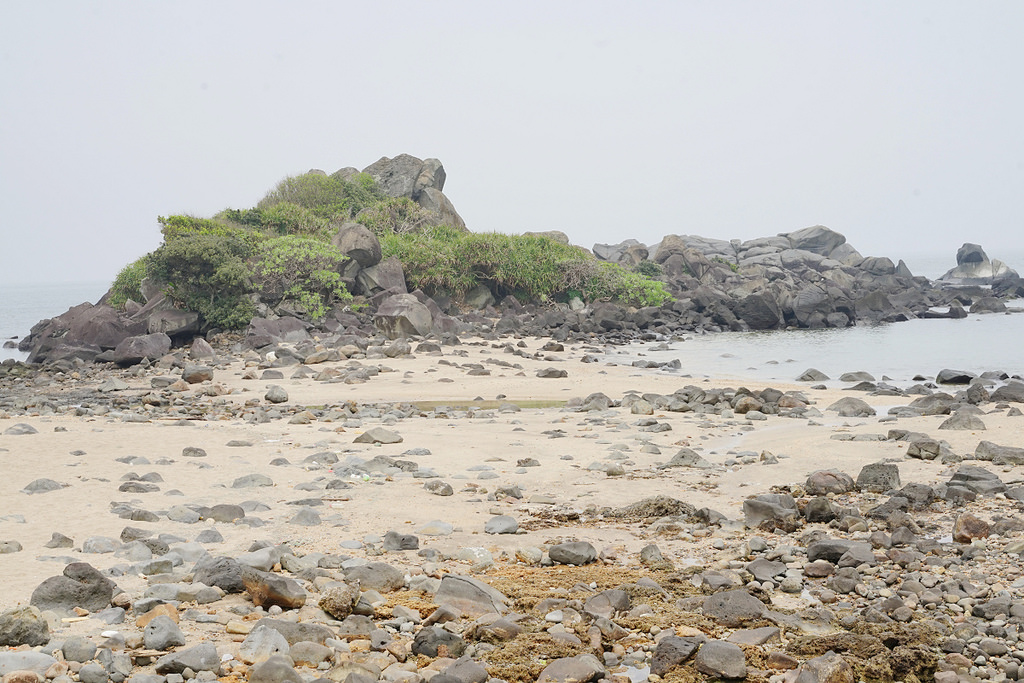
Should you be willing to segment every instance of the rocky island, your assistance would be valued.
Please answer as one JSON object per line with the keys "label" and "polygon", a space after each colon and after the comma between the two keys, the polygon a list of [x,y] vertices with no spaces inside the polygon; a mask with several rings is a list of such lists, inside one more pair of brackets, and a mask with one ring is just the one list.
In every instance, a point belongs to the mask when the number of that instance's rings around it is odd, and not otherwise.
{"label": "rocky island", "polygon": [[[995,368],[981,376],[953,369],[909,368],[907,378],[877,378],[855,367],[829,387],[814,368],[771,388],[689,376],[641,355],[683,332],[833,326],[1005,310],[1004,298],[1024,295],[1024,282],[1004,271],[956,288],[913,276],[902,262],[862,256],[839,234],[820,226],[742,243],[671,234],[650,246],[631,241],[582,250],[558,233],[473,237],[445,195],[442,164],[403,156],[367,167],[288,178],[254,209],[225,211],[213,219],[165,217],[163,249],[126,269],[105,298],[38,324],[24,343],[30,362],[0,364],[0,452],[5,468],[0,536],[0,673],[5,681],[180,683],[185,680],[439,683],[734,680],[790,682],[1018,680],[1024,663],[1024,518],[1024,381]],[[533,261],[507,270],[517,252]]]}

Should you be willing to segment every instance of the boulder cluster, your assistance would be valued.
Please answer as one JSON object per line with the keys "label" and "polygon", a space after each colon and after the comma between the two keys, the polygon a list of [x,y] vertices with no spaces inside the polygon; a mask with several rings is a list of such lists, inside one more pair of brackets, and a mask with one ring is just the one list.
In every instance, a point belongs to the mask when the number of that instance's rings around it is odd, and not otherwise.
{"label": "boulder cluster", "polygon": [[[1024,281],[999,261],[990,261],[979,245],[965,244],[957,253],[958,266],[937,282],[914,276],[902,261],[862,256],[841,234],[821,225],[744,242],[671,234],[649,247],[630,238],[616,245],[594,244],[592,251],[597,259],[618,263],[660,279],[676,299],[663,305],[637,309],[606,302],[519,302],[513,295],[500,298],[481,284],[456,301],[447,295],[408,291],[403,264],[392,256],[383,260],[379,238],[362,224],[351,221],[338,226],[331,242],[346,258],[339,273],[347,288],[367,306],[361,315],[339,307],[316,325],[325,331],[364,336],[371,320],[389,336],[508,333],[550,335],[561,341],[598,335],[613,343],[695,332],[841,327],[862,323],[906,321],[915,318],[960,318],[971,312],[1006,312],[1004,299],[1024,296]],[[144,302],[129,302],[124,311],[107,305],[108,295],[95,304],[83,303],[54,318],[40,321],[18,345],[32,364],[71,358],[128,365],[164,354],[169,344],[182,344],[211,331],[198,313],[177,308],[156,282],[143,281]],[[404,155],[385,157],[364,169],[387,196],[413,200],[439,223],[465,230],[465,224],[443,192],[446,174],[441,161]],[[283,325],[314,328],[301,310],[284,301],[272,308],[260,301],[252,327],[273,326],[279,318],[299,318]],[[347,179],[360,171],[346,167],[333,174]],[[568,242],[563,232],[533,233]]]}

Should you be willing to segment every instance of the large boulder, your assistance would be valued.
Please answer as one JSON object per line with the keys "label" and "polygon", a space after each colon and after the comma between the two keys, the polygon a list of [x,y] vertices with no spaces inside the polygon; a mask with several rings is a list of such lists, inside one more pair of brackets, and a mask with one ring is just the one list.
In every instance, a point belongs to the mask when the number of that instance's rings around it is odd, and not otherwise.
{"label": "large boulder", "polygon": [[382,291],[408,292],[402,263],[396,257],[392,256],[373,266],[360,270],[356,278],[356,286],[357,292],[368,296]]}
{"label": "large boulder", "polygon": [[763,291],[748,295],[735,306],[734,313],[753,330],[765,330],[779,328],[783,323],[783,317],[777,300],[769,292]]}
{"label": "large boulder", "polygon": [[182,310],[157,310],[147,317],[147,330],[149,334],[163,333],[169,336],[177,336],[192,335],[200,332],[200,316],[197,312]]}
{"label": "large boulder", "polygon": [[446,175],[440,162],[435,159],[422,160],[407,154],[401,154],[393,158],[383,157],[361,171],[371,176],[383,193],[391,197],[415,199],[426,187],[433,187],[439,190],[443,190]]}
{"label": "large boulder", "polygon": [[383,192],[390,197],[409,198],[434,215],[437,223],[465,230],[465,223],[443,192],[446,176],[444,168],[439,160],[431,158],[422,160],[407,154],[401,154],[393,158],[383,157],[362,171],[371,176]]}
{"label": "large boulder", "polygon": [[361,224],[353,222],[346,222],[338,230],[332,239],[332,244],[340,251],[357,262],[362,269],[378,264],[381,260],[382,256],[380,243],[378,237],[371,231]]}
{"label": "large boulder", "polygon": [[784,237],[789,240],[791,248],[807,251],[824,256],[830,256],[833,250],[846,242],[845,236],[824,226],[818,225],[787,233],[781,233],[779,237]]}
{"label": "large boulder", "polygon": [[61,576],[50,577],[42,582],[33,592],[30,599],[30,605],[42,611],[50,610],[63,615],[71,614],[76,607],[95,612],[109,607],[114,589],[114,583],[105,577],[96,569],[88,563],[76,562],[67,565]]}
{"label": "large boulder", "polygon": [[154,361],[167,354],[170,350],[171,340],[167,334],[163,332],[129,337],[119,343],[113,352],[113,362],[124,366],[137,364],[145,360]]}
{"label": "large boulder", "polygon": [[83,303],[54,318],[41,321],[32,328],[31,333],[18,345],[21,351],[29,352],[28,363],[38,363],[53,359],[52,352],[57,346],[80,348],[97,347],[101,350],[113,349],[125,339],[146,332],[146,321],[133,321],[123,316],[110,306],[102,304]]}
{"label": "large boulder", "polygon": [[416,200],[424,209],[434,214],[436,223],[464,230],[466,229],[466,224],[446,195],[438,189],[431,187],[426,187]]}
{"label": "large boulder", "polygon": [[375,326],[391,339],[395,339],[417,335],[423,336],[430,333],[433,323],[433,317],[428,307],[422,303],[413,294],[396,294],[386,299],[379,305],[374,320]]}
{"label": "large boulder", "polygon": [[307,331],[307,324],[297,318],[288,316],[275,319],[254,318],[246,330],[246,341],[251,348],[260,348],[273,344],[284,343],[297,343],[311,339]]}
{"label": "large boulder", "polygon": [[971,243],[965,243],[958,249],[956,257],[957,266],[947,272],[940,278],[940,282],[947,282],[978,285],[989,284],[996,280],[1016,278],[1020,275],[1000,260],[991,260],[980,245]]}

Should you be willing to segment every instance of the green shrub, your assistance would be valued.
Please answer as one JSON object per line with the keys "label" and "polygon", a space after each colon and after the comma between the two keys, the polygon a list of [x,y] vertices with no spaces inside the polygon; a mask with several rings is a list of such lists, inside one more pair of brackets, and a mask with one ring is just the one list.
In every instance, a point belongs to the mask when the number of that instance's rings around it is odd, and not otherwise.
{"label": "green shrub", "polygon": [[647,260],[643,260],[632,269],[637,273],[649,278],[657,278],[663,274],[662,266],[653,261]]}
{"label": "green shrub", "polygon": [[264,302],[274,306],[286,299],[300,303],[314,320],[323,319],[332,304],[350,302],[353,298],[342,283],[341,270],[346,257],[333,246],[318,240],[299,236],[285,236],[268,240],[259,247],[258,262],[253,271],[254,283]]}
{"label": "green shrub", "polygon": [[263,233],[241,224],[234,223],[219,219],[206,219],[185,215],[173,215],[166,217],[158,217],[165,243],[184,238],[193,238],[197,236],[217,236],[222,237],[245,244],[250,249],[254,247],[266,237]]}
{"label": "green shrub", "polygon": [[249,323],[256,309],[248,296],[252,289],[247,261],[254,253],[254,245],[237,234],[215,234],[198,232],[183,238],[167,239],[150,257],[148,268],[150,273],[166,284],[165,292],[176,304],[200,314],[207,325],[229,329],[238,329]]}
{"label": "green shrub", "polygon": [[358,174],[349,179],[312,173],[288,177],[283,180],[258,203],[258,208],[265,210],[284,201],[310,210],[317,215],[324,218],[339,216],[350,218],[366,207],[382,199],[383,195],[370,176],[366,174]]}
{"label": "green shrub", "polygon": [[111,286],[110,291],[109,305],[115,308],[121,309],[129,299],[144,304],[144,298],[141,292],[141,283],[147,274],[147,262],[150,255],[147,254],[126,266],[119,272]]}
{"label": "green shrub", "polygon": [[583,290],[588,300],[613,300],[637,307],[658,306],[673,299],[662,282],[649,279],[641,274],[627,270],[614,263],[594,261],[592,271],[584,278]]}
{"label": "green shrub", "polygon": [[421,231],[428,227],[432,227],[433,215],[414,201],[404,198],[387,198],[374,203],[360,211],[355,220],[365,226],[380,237],[389,234],[398,234]]}
{"label": "green shrub", "polygon": [[383,256],[396,256],[403,263],[408,284],[428,292],[446,292],[457,296],[482,283],[500,296],[511,293],[529,300],[544,300],[576,290],[589,300],[614,299],[636,306],[657,305],[671,299],[662,284],[626,270],[615,264],[599,262],[584,249],[539,236],[463,232],[449,227],[430,227],[419,233],[386,233],[380,236]]}
{"label": "green shrub", "polygon": [[290,202],[281,202],[262,211],[263,217],[262,227],[269,232],[280,236],[289,235],[298,235],[315,237],[323,241],[329,241],[332,230],[331,221],[306,208]]}

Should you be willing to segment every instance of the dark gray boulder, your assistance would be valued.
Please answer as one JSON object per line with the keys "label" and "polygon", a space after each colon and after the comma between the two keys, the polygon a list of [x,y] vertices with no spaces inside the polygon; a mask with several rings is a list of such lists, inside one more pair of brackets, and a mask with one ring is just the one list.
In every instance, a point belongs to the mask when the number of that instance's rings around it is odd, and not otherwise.
{"label": "dark gray boulder", "polygon": [[111,307],[103,304],[97,305],[83,303],[54,318],[40,321],[19,344],[19,350],[29,353],[28,363],[38,363],[55,359],[54,350],[63,347],[62,358],[78,355],[73,349],[85,350],[95,348],[101,350],[113,349],[126,338],[146,333],[146,321],[134,321],[127,318]]}
{"label": "dark gray boulder", "polygon": [[660,639],[657,643],[651,662],[651,674],[663,677],[670,671],[682,664],[692,656],[704,640],[704,638],[669,636]]}
{"label": "dark gray boulder", "polygon": [[986,427],[983,421],[975,415],[964,411],[957,411],[939,425],[937,429],[946,430],[985,430]]}
{"label": "dark gray boulder", "polygon": [[109,607],[115,584],[86,562],[69,563],[64,569],[63,575],[51,577],[45,580],[34,590],[30,599],[30,605],[42,611],[51,610],[63,615],[71,614],[76,606],[94,613]]}
{"label": "dark gray boulder", "polygon": [[593,545],[587,542],[569,542],[555,545],[550,547],[548,553],[550,559],[555,563],[580,566],[594,562],[597,557],[597,552]]}
{"label": "dark gray boulder", "polygon": [[120,342],[113,351],[112,360],[119,365],[125,366],[138,364],[144,360],[154,361],[170,352],[171,340],[168,335],[161,332],[157,333],[129,337]]}
{"label": "dark gray boulder", "polygon": [[698,671],[714,678],[729,680],[734,680],[746,678],[747,672],[746,661],[744,652],[738,645],[724,641],[716,640],[710,640],[701,646],[695,658],[695,667]]}
{"label": "dark gray boulder", "polygon": [[767,292],[757,292],[749,295],[739,301],[733,310],[737,317],[744,321],[751,330],[766,330],[779,328],[783,323],[783,315],[776,298]]}
{"label": "dark gray boulder", "polygon": [[899,488],[900,484],[899,467],[894,464],[881,462],[866,464],[861,470],[857,479],[857,485],[860,490],[880,493]]}
{"label": "dark gray boulder", "polygon": [[992,401],[1003,402],[1011,402],[1024,403],[1024,382],[1013,380],[998,388],[992,393],[991,397]]}
{"label": "dark gray boulder", "polygon": [[251,348],[258,349],[272,344],[287,343],[296,344],[311,339],[307,330],[307,324],[297,318],[290,316],[285,316],[275,319],[254,318],[246,330],[246,342]]}
{"label": "dark gray boulder", "polygon": [[949,369],[943,369],[937,374],[935,382],[941,384],[968,384],[978,376],[968,371]]}
{"label": "dark gray boulder", "polygon": [[996,465],[1024,465],[1024,448],[997,445],[996,443],[982,440],[977,446],[974,453],[976,460],[990,461]]}
{"label": "dark gray boulder", "polygon": [[876,414],[875,410],[867,403],[861,399],[847,396],[827,406],[826,410],[837,412],[840,417],[863,417],[872,416]]}
{"label": "dark gray boulder", "polygon": [[179,674],[190,668],[193,672],[205,671],[219,672],[220,664],[220,656],[214,643],[205,641],[194,646],[163,656],[155,662],[154,669],[157,674]]}
{"label": "dark gray boulder", "polygon": [[795,501],[791,496],[784,494],[761,494],[743,501],[744,523],[747,528],[759,528],[767,524],[782,527],[792,526],[798,522],[800,514]]}
{"label": "dark gray boulder", "polygon": [[991,495],[1007,491],[1007,486],[996,474],[982,467],[971,465],[961,465],[948,482],[948,486],[965,488],[979,495]]}
{"label": "dark gray boulder", "polygon": [[364,294],[368,296],[380,292],[407,293],[408,291],[402,264],[396,257],[392,256],[373,266],[360,270],[356,278],[356,285],[357,293]]}
{"label": "dark gray boulder", "polygon": [[242,567],[234,558],[224,557],[205,556],[197,561],[193,570],[193,581],[220,588],[228,593],[241,593],[246,590],[242,578]]}
{"label": "dark gray boulder", "polygon": [[338,230],[332,239],[332,244],[340,251],[357,262],[361,268],[365,268],[377,265],[381,260],[382,256],[379,238],[362,224],[353,222],[346,222]]}
{"label": "dark gray boulder", "polygon": [[749,621],[760,619],[766,611],[765,604],[742,589],[735,589],[717,593],[706,598],[702,604],[702,611],[704,615],[713,619],[724,626],[731,628],[736,628]]}
{"label": "dark gray boulder", "polygon": [[466,647],[465,641],[459,636],[440,627],[432,626],[422,629],[418,632],[412,644],[412,652],[416,655],[425,655],[429,657],[439,657],[439,649],[443,647],[449,657],[459,658],[464,652]]}
{"label": "dark gray boulder", "polygon": [[433,317],[428,307],[423,304],[412,294],[396,294],[384,300],[378,307],[374,320],[374,325],[390,339],[395,339],[417,335],[424,336],[430,333],[433,323]]}

